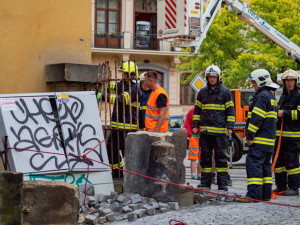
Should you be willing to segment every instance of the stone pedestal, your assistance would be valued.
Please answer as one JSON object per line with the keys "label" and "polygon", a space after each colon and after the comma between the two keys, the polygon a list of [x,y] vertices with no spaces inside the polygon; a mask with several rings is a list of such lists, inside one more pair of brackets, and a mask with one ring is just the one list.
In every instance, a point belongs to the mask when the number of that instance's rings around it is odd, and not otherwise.
{"label": "stone pedestal", "polygon": [[[147,176],[177,184],[185,184],[185,167],[183,163],[184,159],[186,156],[186,131],[182,131],[171,133],[157,133],[140,131],[135,133],[129,133],[126,139],[124,167],[127,170]],[[153,180],[142,177],[129,173],[125,173],[124,180],[124,192],[131,192],[139,194],[146,197],[150,197],[162,202],[176,201],[183,205],[193,205],[193,191],[191,190]]]}
{"label": "stone pedestal", "polygon": [[54,181],[24,181],[24,187],[23,214],[23,225],[37,225],[41,224],[46,225],[54,224],[59,225],[70,225],[77,224],[78,220],[79,201],[78,196],[78,189],[76,185],[69,184],[64,182]]}
{"label": "stone pedestal", "polygon": [[2,225],[21,224],[22,200],[23,175],[21,174],[4,171],[0,171],[0,224]]}

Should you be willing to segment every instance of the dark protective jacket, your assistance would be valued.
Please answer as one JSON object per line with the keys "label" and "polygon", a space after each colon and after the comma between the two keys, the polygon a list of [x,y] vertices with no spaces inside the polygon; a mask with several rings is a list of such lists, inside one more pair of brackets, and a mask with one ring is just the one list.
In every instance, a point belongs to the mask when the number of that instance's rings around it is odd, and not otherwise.
{"label": "dark protective jacket", "polygon": [[[300,90],[298,86],[296,86],[296,87],[289,95],[285,88],[283,89],[283,93],[280,98],[279,103],[279,109],[283,110],[283,127],[282,136],[284,139],[293,140],[300,140]],[[278,136],[280,135],[281,125],[282,121],[281,118],[278,118],[276,135]]]}
{"label": "dark protective jacket", "polygon": [[139,112],[139,128],[141,129],[145,128],[145,120],[146,106],[149,98],[152,91],[151,89],[147,91],[142,95],[140,103]]}
{"label": "dark protective jacket", "polygon": [[220,82],[214,90],[212,90],[209,85],[201,89],[198,94],[194,109],[193,120],[193,127],[198,128],[201,124],[201,133],[213,135],[222,135],[226,134],[226,129],[233,129],[235,121],[235,117],[234,104],[232,100],[231,94],[229,89],[223,86]]}
{"label": "dark protective jacket", "polygon": [[[113,111],[111,120],[112,124],[112,127],[117,127],[117,125],[121,128],[130,129],[130,102],[131,102],[132,124],[132,129],[137,129],[137,107],[139,107],[139,102],[142,94],[140,88],[133,82],[131,82],[131,96],[129,90],[130,86],[128,81],[124,83],[124,90],[123,92],[122,86],[122,82],[118,82],[117,84],[118,98],[116,98],[116,95],[112,94],[107,95],[107,101],[109,101],[114,105],[113,107]],[[111,93],[112,92],[116,93],[116,85],[112,83],[110,86]],[[123,97],[124,95],[125,107],[125,112],[124,114],[123,111]],[[120,123],[117,123],[117,102],[118,104],[118,122]],[[105,96],[103,93],[102,95],[102,99],[104,102],[105,98]],[[123,117],[125,113],[125,123]]]}
{"label": "dark protective jacket", "polygon": [[[274,96],[271,92],[269,88],[263,87],[257,91],[254,97],[252,102],[249,107],[248,116],[246,123],[246,140],[250,140],[254,143],[267,146],[274,146],[276,135],[276,127],[278,107],[277,106],[277,102]],[[269,148],[272,149],[274,148]]]}

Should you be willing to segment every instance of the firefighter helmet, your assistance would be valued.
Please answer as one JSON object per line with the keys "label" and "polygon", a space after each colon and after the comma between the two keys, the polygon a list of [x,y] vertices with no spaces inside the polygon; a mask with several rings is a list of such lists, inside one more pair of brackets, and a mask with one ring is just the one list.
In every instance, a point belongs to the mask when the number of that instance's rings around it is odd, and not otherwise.
{"label": "firefighter helmet", "polygon": [[208,75],[214,76],[218,76],[220,78],[221,75],[221,71],[219,67],[212,64],[211,66],[207,67],[206,71],[205,72],[205,77],[207,78]]}
{"label": "firefighter helmet", "polygon": [[247,80],[247,82],[253,81],[253,80],[257,82],[258,87],[262,87],[266,86],[271,88],[274,89],[278,89],[279,87],[280,86],[276,84],[272,81],[270,73],[267,70],[263,69],[256,69],[250,74]]}
{"label": "firefighter helmet", "polygon": [[286,79],[296,79],[296,84],[298,83],[299,77],[297,72],[291,69],[289,69],[285,71],[282,76],[282,81]]}
{"label": "firefighter helmet", "polygon": [[145,76],[147,72],[143,72],[140,76],[139,74],[140,82],[145,81]]}
{"label": "firefighter helmet", "polygon": [[123,64],[119,69],[119,71],[129,73],[131,78],[134,78],[138,77],[138,68],[135,64],[134,62],[130,61],[130,63],[127,62],[123,63]]}

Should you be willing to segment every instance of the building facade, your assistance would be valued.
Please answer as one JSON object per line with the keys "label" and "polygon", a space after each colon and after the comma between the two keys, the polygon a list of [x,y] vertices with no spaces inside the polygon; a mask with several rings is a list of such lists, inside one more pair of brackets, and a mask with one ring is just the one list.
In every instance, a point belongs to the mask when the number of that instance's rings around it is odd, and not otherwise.
{"label": "building facade", "polygon": [[[158,71],[160,83],[168,93],[170,100],[170,115],[186,114],[193,105],[195,98],[195,92],[187,85],[181,85],[179,81],[183,75],[176,69],[176,65],[181,63],[178,57],[182,53],[173,47],[170,43],[157,38],[157,0],[54,0],[49,1],[29,0],[25,1],[2,1],[0,20],[1,33],[0,38],[1,47],[0,56],[0,76],[1,80],[0,93],[28,93],[54,91],[72,91],[83,90],[92,80],[85,80],[85,74],[79,79],[68,76],[67,69],[63,68],[65,75],[62,79],[55,79],[56,75],[47,74],[47,65],[68,63],[79,65],[98,65],[108,61],[112,72],[121,65],[122,61],[132,60],[136,62],[140,72],[148,70]],[[95,82],[97,76],[95,73]]]}

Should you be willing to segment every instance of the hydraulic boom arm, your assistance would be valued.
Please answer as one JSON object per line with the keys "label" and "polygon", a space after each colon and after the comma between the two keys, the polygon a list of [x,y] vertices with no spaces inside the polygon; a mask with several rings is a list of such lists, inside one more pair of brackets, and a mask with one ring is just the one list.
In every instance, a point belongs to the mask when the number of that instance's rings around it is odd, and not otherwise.
{"label": "hydraulic boom arm", "polygon": [[[198,51],[203,41],[206,36],[206,34],[210,27],[212,22],[215,17],[217,12],[221,8],[222,3],[226,3],[229,7],[229,11],[236,10],[238,17],[247,23],[253,26],[277,44],[282,47],[286,51],[287,55],[291,56],[299,65],[300,63],[300,47],[293,42],[263,19],[257,15],[254,11],[251,10],[248,4],[239,0],[211,0],[203,16],[203,10],[201,13],[201,18],[204,18],[204,22],[201,23],[200,33],[200,37],[197,38],[192,45],[195,47],[195,52],[199,52]],[[203,0],[201,0],[201,5],[203,5]]]}

